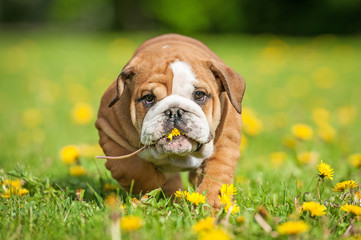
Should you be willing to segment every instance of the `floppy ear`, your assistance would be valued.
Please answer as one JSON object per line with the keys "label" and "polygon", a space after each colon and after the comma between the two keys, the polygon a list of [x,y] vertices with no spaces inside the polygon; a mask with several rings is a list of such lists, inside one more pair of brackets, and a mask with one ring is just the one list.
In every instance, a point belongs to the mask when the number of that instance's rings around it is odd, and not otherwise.
{"label": "floppy ear", "polygon": [[219,79],[231,102],[234,107],[238,113],[242,112],[241,102],[245,91],[245,82],[243,78],[231,68],[227,66],[223,63],[212,59],[206,63],[208,68],[211,70],[216,79]]}
{"label": "floppy ear", "polygon": [[135,74],[134,67],[130,66],[126,66],[119,75],[116,81],[116,89],[117,93],[116,97],[112,100],[108,106],[108,107],[112,107],[120,98],[124,90],[125,85],[126,81],[127,80],[131,79]]}

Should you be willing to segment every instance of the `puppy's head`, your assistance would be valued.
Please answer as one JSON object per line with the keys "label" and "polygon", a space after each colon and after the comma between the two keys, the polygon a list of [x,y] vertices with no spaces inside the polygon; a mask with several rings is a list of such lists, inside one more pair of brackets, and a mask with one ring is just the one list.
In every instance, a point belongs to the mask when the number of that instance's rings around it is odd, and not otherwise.
{"label": "puppy's head", "polygon": [[153,163],[164,171],[174,171],[190,169],[199,167],[205,159],[211,156],[213,152],[213,139],[221,118],[221,102],[220,97],[223,92],[227,92],[229,99],[237,111],[241,113],[241,102],[245,88],[244,81],[238,74],[221,62],[214,60],[204,60],[179,57],[157,58],[141,55],[131,59],[117,79],[117,97],[111,102],[110,107],[115,104],[127,87],[131,95],[130,113],[132,123],[139,132],[141,145],[150,146],[139,155],[143,158]]}

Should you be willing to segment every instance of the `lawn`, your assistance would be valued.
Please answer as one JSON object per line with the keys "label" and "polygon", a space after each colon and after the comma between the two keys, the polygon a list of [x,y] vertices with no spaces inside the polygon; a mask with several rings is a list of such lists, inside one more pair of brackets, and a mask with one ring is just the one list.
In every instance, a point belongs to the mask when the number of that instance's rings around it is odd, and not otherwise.
{"label": "lawn", "polygon": [[[184,191],[174,201],[164,198],[161,191],[156,190],[144,196],[133,195],[120,189],[104,167],[104,160],[94,159],[102,153],[97,144],[98,138],[94,123],[101,95],[120,72],[138,45],[156,34],[35,32],[2,32],[0,40],[0,195],[0,239],[120,239],[218,239],[262,239],[287,238],[289,234],[294,239],[322,239],[358,236],[361,232],[361,223],[357,220],[361,213],[359,188],[361,160],[360,138],[361,134],[361,72],[361,37],[343,37],[328,35],[305,38],[268,35],[196,35],[226,62],[245,78],[247,87],[243,105],[243,141],[240,147],[241,157],[238,164],[233,191],[224,194],[232,199],[218,212],[211,212],[206,201],[196,206],[192,187],[184,180]],[[307,202],[317,202],[312,207],[307,207]]]}

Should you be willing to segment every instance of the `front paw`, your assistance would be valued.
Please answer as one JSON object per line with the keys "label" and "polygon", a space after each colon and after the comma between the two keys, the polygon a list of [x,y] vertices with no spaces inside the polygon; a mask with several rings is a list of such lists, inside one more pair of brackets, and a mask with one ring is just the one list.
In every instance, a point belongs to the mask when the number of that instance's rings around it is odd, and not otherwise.
{"label": "front paw", "polygon": [[213,210],[218,211],[221,207],[221,203],[219,197],[218,197],[220,189],[220,186],[214,187],[210,187],[207,189],[203,189],[202,186],[199,186],[197,190],[197,192],[201,193],[205,193],[208,203],[212,206]]}

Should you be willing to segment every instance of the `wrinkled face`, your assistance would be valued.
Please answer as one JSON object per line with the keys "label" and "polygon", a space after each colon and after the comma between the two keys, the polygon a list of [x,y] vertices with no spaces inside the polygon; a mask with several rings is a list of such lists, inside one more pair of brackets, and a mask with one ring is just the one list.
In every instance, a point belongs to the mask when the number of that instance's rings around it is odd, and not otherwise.
{"label": "wrinkled face", "polygon": [[195,71],[190,64],[179,60],[175,60],[166,66],[164,72],[148,76],[138,76],[147,79],[134,83],[138,85],[133,89],[136,89],[133,95],[133,101],[131,105],[132,119],[133,123],[140,132],[140,143],[149,147],[141,153],[139,155],[147,161],[154,163],[160,169],[164,171],[172,171],[187,170],[199,167],[205,159],[211,156],[213,152],[213,137],[220,118],[219,93],[216,82],[210,71],[203,70],[198,67]]}

